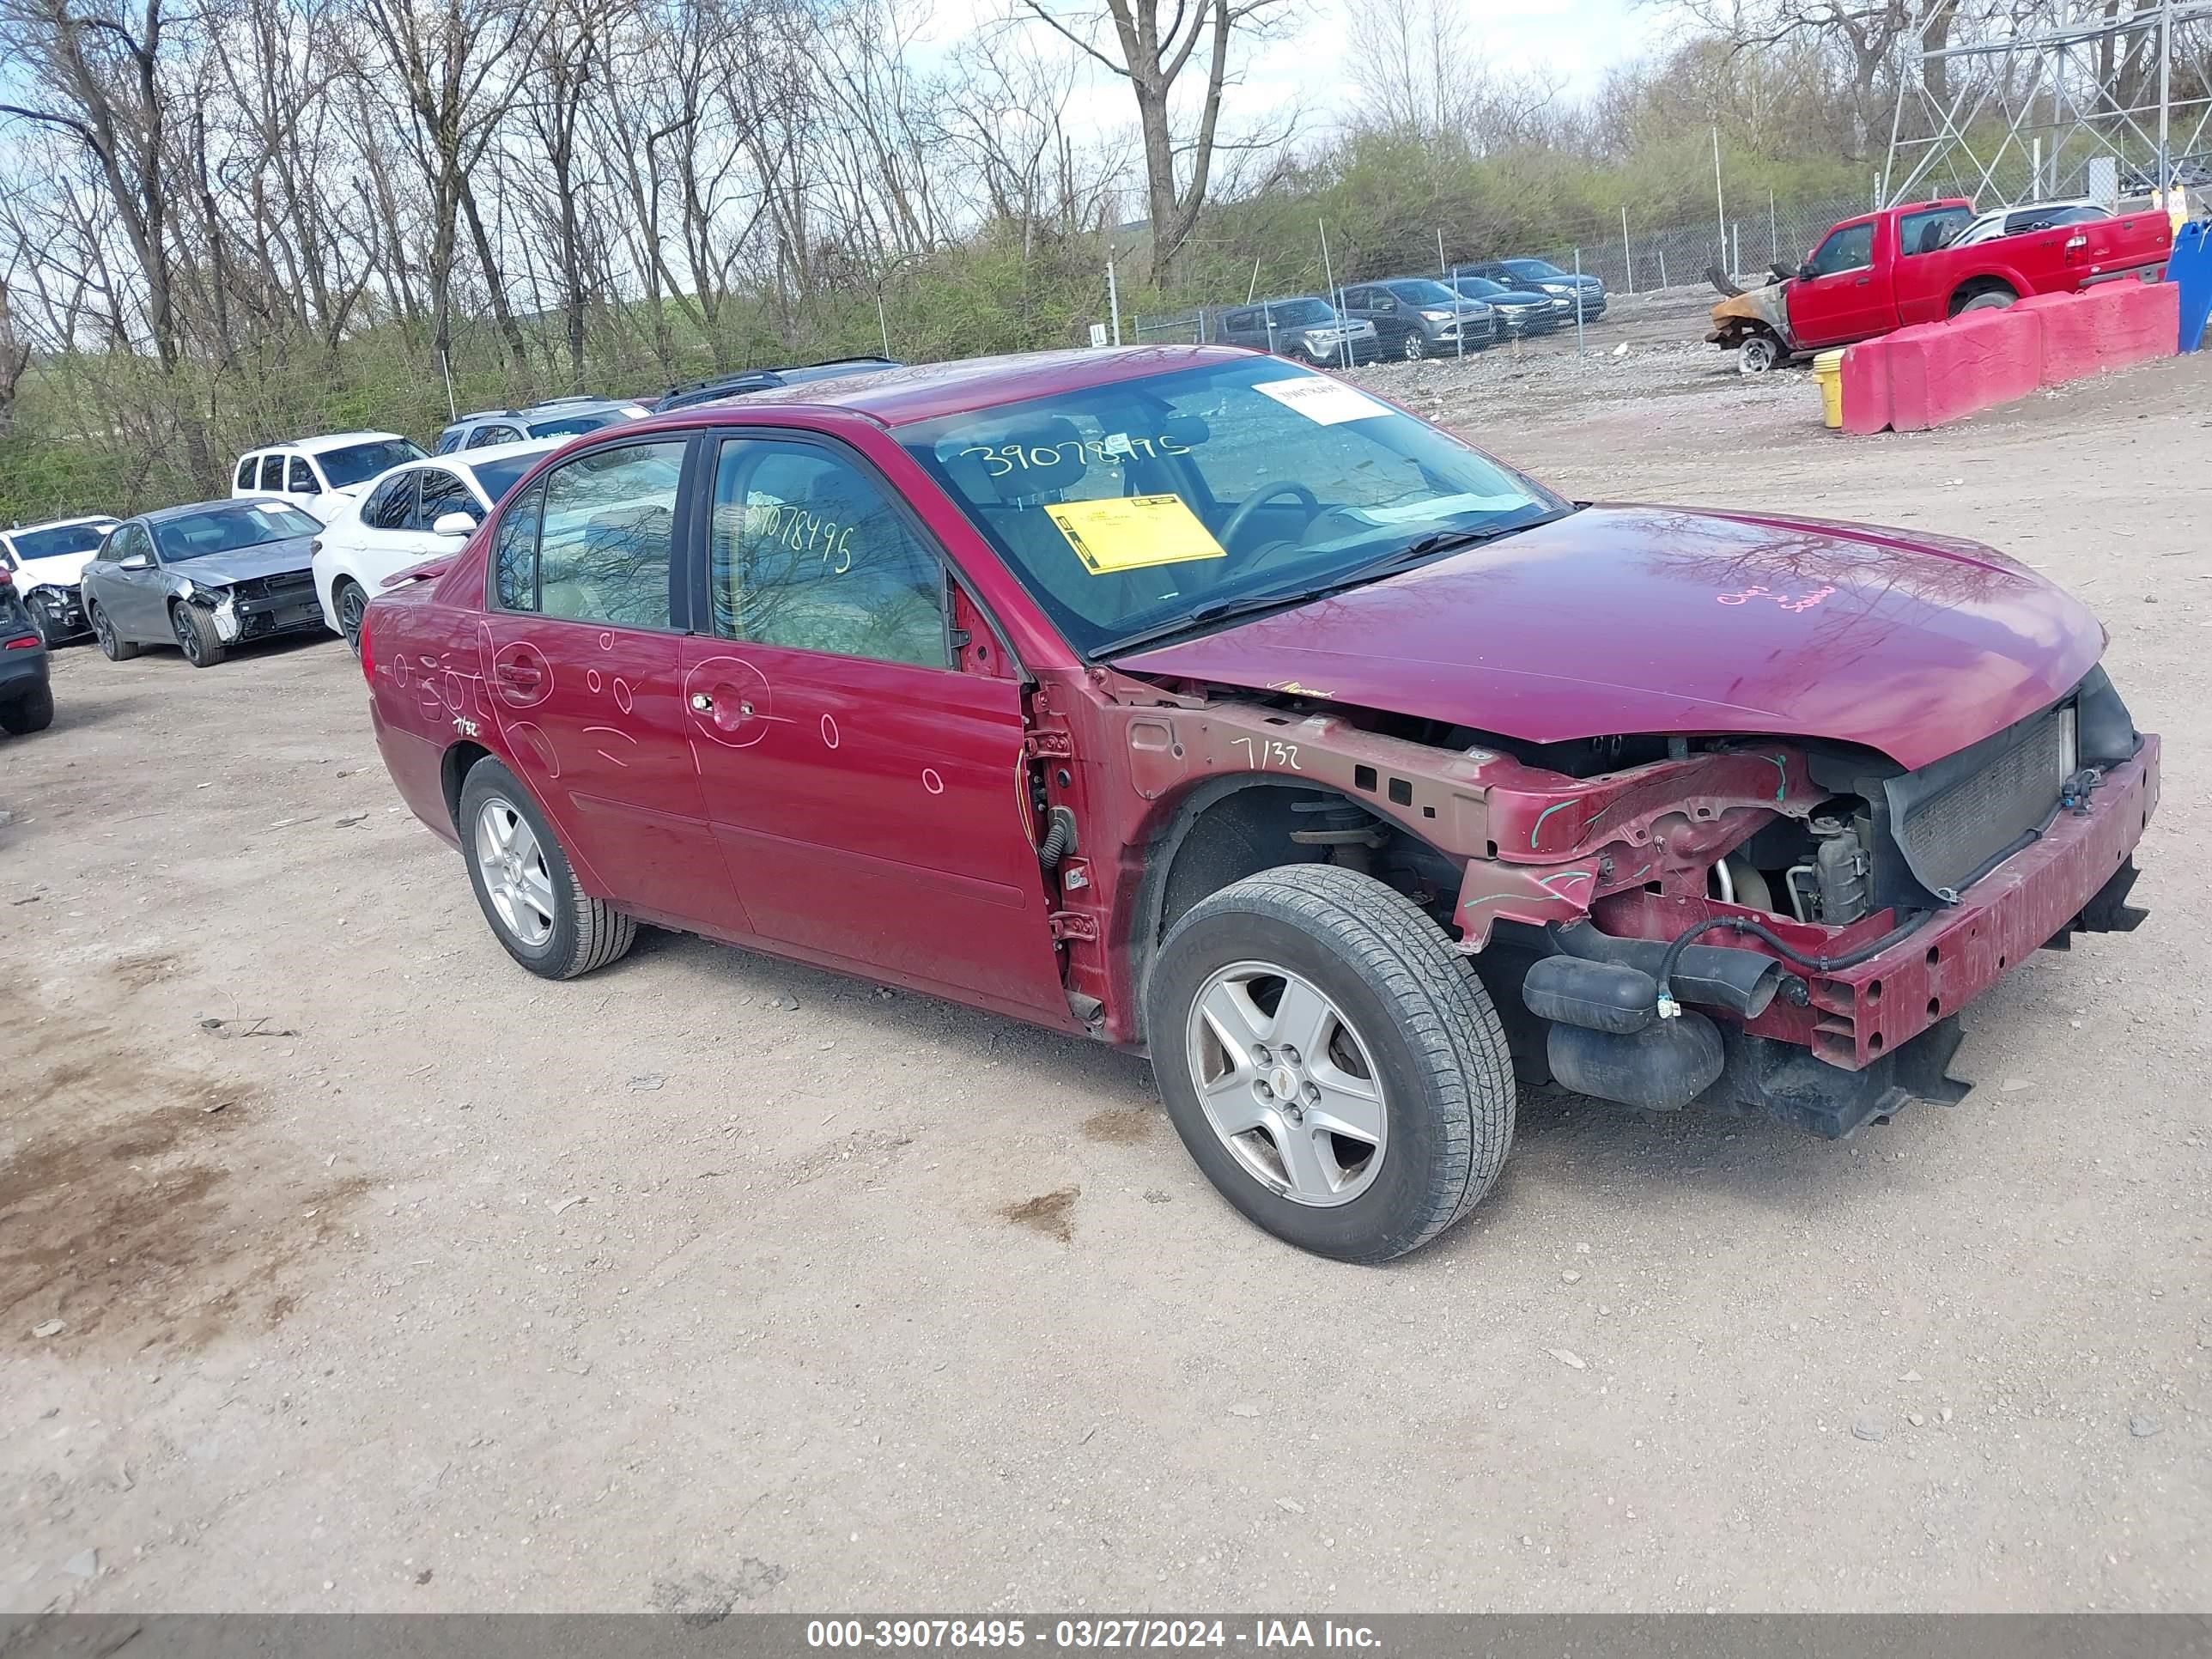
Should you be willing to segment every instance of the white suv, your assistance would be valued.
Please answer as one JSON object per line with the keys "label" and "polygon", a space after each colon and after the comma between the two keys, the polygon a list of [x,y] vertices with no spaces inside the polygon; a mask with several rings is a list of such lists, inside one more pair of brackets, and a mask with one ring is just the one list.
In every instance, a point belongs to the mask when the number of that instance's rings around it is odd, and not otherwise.
{"label": "white suv", "polygon": [[7,571],[27,607],[37,632],[49,647],[92,632],[82,609],[80,588],[82,572],[118,520],[106,514],[10,526],[0,532],[0,570]]}
{"label": "white suv", "polygon": [[422,447],[399,434],[381,432],[352,432],[300,440],[251,451],[240,458],[233,471],[233,499],[283,500],[326,524],[345,500],[358,497],[373,480],[391,468],[424,456]]}
{"label": "white suv", "polygon": [[325,623],[357,651],[360,622],[367,602],[389,577],[417,564],[457,551],[501,498],[546,453],[567,441],[559,436],[477,448],[403,465],[373,482],[363,498],[344,502],[313,543],[312,568]]}

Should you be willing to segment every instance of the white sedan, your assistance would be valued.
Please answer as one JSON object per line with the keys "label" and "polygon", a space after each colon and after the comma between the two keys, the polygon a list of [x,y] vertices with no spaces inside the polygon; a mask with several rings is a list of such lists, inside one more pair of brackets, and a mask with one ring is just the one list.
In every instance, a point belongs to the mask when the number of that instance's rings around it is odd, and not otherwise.
{"label": "white sedan", "polygon": [[312,564],[315,586],[326,624],[357,652],[360,624],[367,603],[390,576],[457,550],[496,503],[544,455],[567,441],[563,438],[544,438],[480,448],[404,464],[380,476],[359,499],[342,503],[313,543]]}

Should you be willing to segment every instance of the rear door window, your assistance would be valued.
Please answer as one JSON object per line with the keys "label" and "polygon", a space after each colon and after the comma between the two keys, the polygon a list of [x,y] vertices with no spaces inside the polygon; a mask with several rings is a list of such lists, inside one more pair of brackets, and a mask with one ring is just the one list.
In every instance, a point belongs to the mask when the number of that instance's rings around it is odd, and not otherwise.
{"label": "rear door window", "polygon": [[544,484],[534,570],[536,607],[543,615],[663,630],[671,626],[670,588],[675,517],[687,439],[680,438],[592,449],[548,473]]}
{"label": "rear door window", "polygon": [[260,465],[258,489],[264,492],[282,493],[284,489],[285,457],[280,453],[271,453],[263,457]]}
{"label": "rear door window", "polygon": [[235,471],[234,482],[235,489],[250,491],[256,488],[257,470],[258,459],[256,455],[246,455],[239,462]]}
{"label": "rear door window", "polygon": [[381,531],[403,531],[410,526],[415,507],[418,474],[411,470],[385,478],[374,488],[361,509],[360,519],[366,527]]}

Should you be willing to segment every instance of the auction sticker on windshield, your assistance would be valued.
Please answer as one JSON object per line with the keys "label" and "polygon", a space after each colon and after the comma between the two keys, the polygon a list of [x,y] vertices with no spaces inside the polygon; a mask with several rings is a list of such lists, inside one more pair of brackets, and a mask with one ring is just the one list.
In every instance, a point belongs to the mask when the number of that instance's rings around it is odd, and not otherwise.
{"label": "auction sticker on windshield", "polygon": [[1318,423],[1328,425],[1394,413],[1390,407],[1343,383],[1318,375],[1257,383],[1253,389]]}
{"label": "auction sticker on windshield", "polygon": [[1183,562],[1226,557],[1226,552],[1179,495],[1166,494],[1075,501],[1048,505],[1044,507],[1091,574],[1100,575]]}

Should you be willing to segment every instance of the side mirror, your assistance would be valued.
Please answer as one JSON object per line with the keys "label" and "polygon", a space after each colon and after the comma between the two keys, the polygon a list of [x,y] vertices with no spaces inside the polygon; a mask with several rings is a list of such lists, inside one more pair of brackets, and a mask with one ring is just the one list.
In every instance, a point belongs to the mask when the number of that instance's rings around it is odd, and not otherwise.
{"label": "side mirror", "polygon": [[140,572],[151,568],[153,562],[149,555],[143,553],[135,553],[125,556],[118,563],[118,569],[128,572]]}
{"label": "side mirror", "polygon": [[441,537],[456,537],[465,538],[473,533],[477,526],[476,518],[466,511],[456,510],[441,514],[432,526],[433,533]]}
{"label": "side mirror", "polygon": [[1817,265],[1809,260],[1799,265],[1796,273],[1798,277],[1804,280],[1811,280],[1816,278],[1821,274]]}

